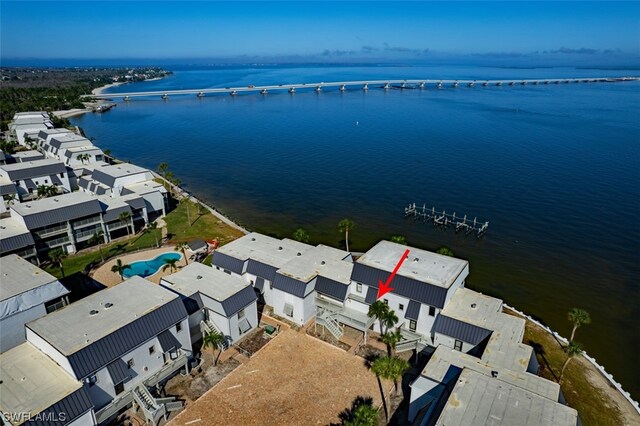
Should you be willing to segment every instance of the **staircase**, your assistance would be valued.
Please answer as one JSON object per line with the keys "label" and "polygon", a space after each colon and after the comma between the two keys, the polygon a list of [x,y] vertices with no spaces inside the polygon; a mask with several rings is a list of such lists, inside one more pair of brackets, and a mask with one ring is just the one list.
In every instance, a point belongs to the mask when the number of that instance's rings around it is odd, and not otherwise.
{"label": "staircase", "polygon": [[338,322],[337,317],[337,313],[326,310],[328,309],[319,308],[317,312],[316,319],[316,323],[325,327],[336,339],[340,339],[344,332],[344,327]]}
{"label": "staircase", "polygon": [[428,344],[421,335],[412,332],[402,328],[400,328],[400,332],[403,338],[396,346],[396,352],[398,353],[415,350],[418,352],[422,351]]}
{"label": "staircase", "polygon": [[175,397],[163,398],[154,398],[145,386],[137,385],[132,392],[134,400],[143,411],[146,421],[154,425],[157,425],[160,418],[165,417],[166,421],[166,414],[169,412],[182,410],[183,406],[183,402],[177,401]]}
{"label": "staircase", "polygon": [[[207,334],[214,332],[224,335],[219,329],[216,325],[209,320],[204,320],[200,322],[200,326],[203,338]],[[226,350],[229,348],[229,344],[227,340],[225,339],[223,344],[222,346],[222,350]]]}

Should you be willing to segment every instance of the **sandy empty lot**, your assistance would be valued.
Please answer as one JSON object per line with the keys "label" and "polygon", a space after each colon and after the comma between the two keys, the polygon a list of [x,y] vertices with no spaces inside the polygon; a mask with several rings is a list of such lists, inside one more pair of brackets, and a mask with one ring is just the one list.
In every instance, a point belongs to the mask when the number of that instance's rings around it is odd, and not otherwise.
{"label": "sandy empty lot", "polygon": [[[250,359],[248,363],[239,367],[195,402],[189,405],[169,424],[174,426],[183,425],[203,426],[212,425],[323,425],[339,421],[338,414],[351,405],[352,400],[359,395],[373,397],[376,407],[381,401],[376,378],[365,366],[362,358],[352,355],[309,336],[292,330],[285,330]],[[390,389],[391,383],[384,383],[385,389]]]}

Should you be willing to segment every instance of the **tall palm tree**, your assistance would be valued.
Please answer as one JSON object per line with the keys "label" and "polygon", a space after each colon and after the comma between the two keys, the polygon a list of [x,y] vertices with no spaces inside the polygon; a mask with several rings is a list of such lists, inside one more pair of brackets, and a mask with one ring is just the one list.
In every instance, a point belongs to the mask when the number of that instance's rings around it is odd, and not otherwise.
{"label": "tall palm tree", "polygon": [[389,310],[389,306],[381,300],[377,300],[372,304],[370,306],[368,312],[368,317],[375,317],[379,321],[380,327],[380,332],[381,336],[384,335],[383,322],[383,318],[388,314]]}
{"label": "tall palm tree", "polygon": [[127,235],[130,236],[130,228],[129,228],[132,217],[131,213],[127,211],[125,211],[119,214],[119,220],[126,223]]}
{"label": "tall palm tree", "polygon": [[398,381],[409,367],[408,362],[398,357],[381,357],[372,362],[371,369],[376,376],[378,381],[385,412],[385,416],[388,422],[388,411],[383,388],[381,384],[380,378],[391,380],[394,382],[395,393],[397,393],[398,387]]}
{"label": "tall palm tree", "polygon": [[203,347],[209,347],[214,350],[217,350],[217,354],[214,360],[214,366],[217,365],[218,360],[224,346],[226,340],[223,334],[216,331],[211,332],[206,334],[203,338]]}
{"label": "tall palm tree", "polygon": [[302,228],[299,228],[294,231],[293,236],[294,240],[305,243],[308,243],[309,239],[309,235],[306,230]]}
{"label": "tall palm tree", "polygon": [[156,245],[156,247],[159,247],[157,232],[159,228],[157,222],[154,221],[147,224],[144,231],[146,233],[151,233],[154,237]]}
{"label": "tall palm tree", "polygon": [[175,248],[175,250],[180,250],[183,255],[183,257],[185,261],[185,266],[188,265],[188,261],[186,253],[186,250],[190,249],[190,246],[186,243],[179,243]]}
{"label": "tall palm tree", "polygon": [[90,245],[91,244],[96,244],[98,245],[98,249],[101,257],[101,261],[104,262],[104,257],[103,253],[101,249],[101,245],[104,241],[104,234],[103,230],[97,230],[89,240]]}
{"label": "tall palm tree", "polygon": [[574,307],[571,311],[568,312],[568,320],[573,323],[573,327],[569,341],[573,342],[576,330],[583,324],[589,324],[591,321],[590,314],[585,310]]}
{"label": "tall palm tree", "polygon": [[62,248],[58,247],[49,251],[47,255],[49,259],[53,265],[59,268],[62,274],[63,278],[65,277],[63,266],[63,259],[68,257]]}
{"label": "tall palm tree", "polygon": [[391,237],[391,242],[393,242],[398,244],[407,245],[406,240],[404,236],[397,235]]}
{"label": "tall palm tree", "polygon": [[399,319],[393,310],[389,309],[386,313],[380,320],[384,326],[385,330],[385,335],[389,330],[396,325],[399,320]]}
{"label": "tall palm tree", "polygon": [[354,222],[349,219],[345,218],[346,219],[341,220],[338,225],[339,231],[340,232],[345,234],[345,237],[346,251],[349,252],[349,232],[353,229],[355,225]]}
{"label": "tall palm tree", "polygon": [[397,330],[389,332],[387,329],[387,333],[382,336],[382,342],[386,344],[388,356],[392,357],[395,356],[395,352],[396,346],[402,339],[402,334]]}
{"label": "tall palm tree", "polygon": [[117,259],[116,264],[113,265],[111,269],[112,272],[118,273],[122,281],[124,281],[124,275],[125,270],[130,269],[131,269],[131,266],[127,264],[123,264],[121,259]]}
{"label": "tall palm tree", "polygon": [[576,342],[570,341],[568,346],[564,349],[567,356],[567,358],[564,362],[562,366],[560,375],[558,381],[560,384],[562,381],[563,375],[568,364],[571,359],[575,356],[582,355],[583,351],[582,345]]}
{"label": "tall palm tree", "polygon": [[177,270],[177,261],[180,259],[164,259],[164,261],[165,265],[162,268],[163,273],[165,270],[170,269],[171,272],[173,272]]}

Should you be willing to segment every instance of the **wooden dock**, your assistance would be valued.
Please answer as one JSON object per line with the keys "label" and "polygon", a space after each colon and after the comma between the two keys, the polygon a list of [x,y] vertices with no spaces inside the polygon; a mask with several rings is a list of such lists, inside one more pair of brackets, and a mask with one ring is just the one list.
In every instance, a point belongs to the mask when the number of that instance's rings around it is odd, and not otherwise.
{"label": "wooden dock", "polygon": [[454,211],[452,215],[445,212],[447,211],[437,211],[435,207],[427,208],[425,203],[421,208],[414,203],[404,208],[405,217],[410,218],[411,216],[415,220],[421,220],[426,223],[428,222],[433,223],[434,227],[439,227],[443,229],[454,227],[456,233],[462,232],[466,235],[474,234],[480,239],[487,231],[489,226],[489,221],[478,221],[476,216],[472,221],[468,215],[458,216]]}

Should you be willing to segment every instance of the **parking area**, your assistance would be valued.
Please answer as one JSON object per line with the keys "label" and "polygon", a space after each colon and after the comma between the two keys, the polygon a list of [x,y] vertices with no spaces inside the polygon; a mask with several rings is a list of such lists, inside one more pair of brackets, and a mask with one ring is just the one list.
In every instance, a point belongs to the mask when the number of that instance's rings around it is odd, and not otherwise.
{"label": "parking area", "polygon": [[[309,425],[339,422],[338,413],[351,406],[352,401],[359,396],[373,397],[376,407],[381,402],[379,388],[376,378],[365,365],[363,359],[295,330],[284,330],[250,359],[247,363],[237,368],[219,383],[196,401],[186,406],[184,411],[171,421],[170,425],[207,425],[212,424],[235,425],[280,425],[299,424]],[[385,389],[390,389],[391,383],[384,382]]]}

